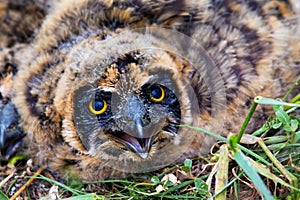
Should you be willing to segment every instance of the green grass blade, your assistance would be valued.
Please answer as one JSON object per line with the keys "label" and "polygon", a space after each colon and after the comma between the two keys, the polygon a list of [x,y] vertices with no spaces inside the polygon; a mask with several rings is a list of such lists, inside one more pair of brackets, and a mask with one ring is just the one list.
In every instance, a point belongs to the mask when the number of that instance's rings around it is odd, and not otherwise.
{"label": "green grass blade", "polygon": [[44,180],[48,182],[56,185],[68,191],[69,191],[75,195],[85,195],[86,193],[72,188],[64,184],[57,181],[53,180],[41,175],[37,176],[39,177],[25,177],[28,178],[32,178]]}
{"label": "green grass blade", "polygon": [[214,137],[217,139],[228,143],[228,140],[225,138],[213,132],[206,130],[202,128],[192,126],[186,125],[177,125],[180,127],[184,128],[188,128],[199,131]]}
{"label": "green grass blade", "polygon": [[9,200],[9,199],[0,189],[0,199],[3,200]]}
{"label": "green grass blade", "polygon": [[185,195],[164,195],[166,196],[162,196],[164,197],[160,199],[181,199],[179,200],[186,199],[190,199],[203,200],[207,200],[207,197],[201,197],[203,198],[199,197],[190,195],[191,196]]}
{"label": "green grass blade", "polygon": [[283,180],[277,176],[275,174],[271,173],[270,169],[266,166],[260,163],[253,161],[255,160],[250,159],[251,164],[254,166],[258,173],[268,178],[269,179],[273,180],[276,183],[280,183],[280,184],[295,190],[298,192],[300,192],[300,189],[296,188],[291,185],[287,183]]}
{"label": "green grass blade", "polygon": [[103,200],[106,198],[102,197],[101,197],[97,195],[92,193],[93,194],[80,195],[75,197],[71,197],[65,200]]}
{"label": "green grass blade", "polygon": [[166,191],[162,193],[161,193],[162,195],[161,196],[163,197],[168,194],[173,192],[179,189],[187,186],[195,182],[193,181],[195,180],[190,180],[186,181],[177,185],[176,185],[172,187]]}
{"label": "green grass blade", "polygon": [[258,104],[255,100],[252,104],[246,117],[238,134],[237,139],[237,143],[240,143],[240,141],[249,123],[251,118],[253,115],[256,108]]}
{"label": "green grass blade", "polygon": [[194,181],[195,186],[197,189],[198,194],[202,196],[208,196],[209,192],[208,190],[208,186],[204,180],[200,178],[195,178]]}
{"label": "green grass blade", "polygon": [[25,155],[15,155],[17,156],[13,156],[13,157],[9,159],[8,163],[12,165],[15,165],[18,161],[27,159],[29,157]]}
{"label": "green grass blade", "polygon": [[296,103],[300,101],[300,94],[296,95],[293,99],[292,98],[290,102],[293,103],[294,103],[298,104]]}
{"label": "green grass blade", "polygon": [[241,150],[237,149],[234,152],[234,159],[243,170],[246,174],[253,182],[256,187],[261,193],[264,197],[265,200],[275,200],[274,198],[269,191],[259,175],[258,174],[254,167],[253,167],[248,159],[243,153]]}
{"label": "green grass blade", "polygon": [[259,97],[256,97],[254,101],[259,104],[263,104],[276,105],[288,106],[295,107],[300,107],[300,104],[296,104],[284,102],[277,100],[269,98],[262,97],[258,96]]}

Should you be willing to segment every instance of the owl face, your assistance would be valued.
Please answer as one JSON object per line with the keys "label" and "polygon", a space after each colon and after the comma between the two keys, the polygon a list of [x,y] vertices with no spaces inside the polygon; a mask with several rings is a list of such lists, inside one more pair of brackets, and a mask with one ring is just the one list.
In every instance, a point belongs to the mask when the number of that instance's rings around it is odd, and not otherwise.
{"label": "owl face", "polygon": [[[174,80],[176,65],[170,62],[171,58],[165,53],[158,56],[155,52],[146,50],[129,52],[114,60],[104,69],[102,75],[91,84],[85,85],[75,90],[73,101],[74,119],[81,140],[85,148],[94,156],[100,156],[100,152],[105,152],[108,154],[115,154],[120,151],[126,154],[134,160],[139,159],[148,159],[152,157],[157,148],[161,148],[168,143],[173,143],[178,137],[178,125],[182,123],[182,117],[180,100],[180,92],[176,82]],[[169,70],[165,66],[160,64],[164,58],[168,62]],[[107,148],[103,147],[108,143],[113,143]],[[156,62],[153,62],[153,56],[156,56]]]}
{"label": "owl face", "polygon": [[[73,102],[74,110],[74,117],[80,130],[80,137],[85,147],[94,153],[104,149],[98,149],[101,143],[109,141],[115,143],[115,148],[131,152],[134,156],[143,159],[147,159],[154,150],[154,146],[159,141],[167,138],[171,140],[176,137],[181,121],[181,110],[176,88],[169,87],[174,85],[171,75],[161,70],[162,77],[157,76],[158,72],[145,71],[141,66],[143,65],[143,56],[137,59],[134,58],[140,53],[136,52],[132,52],[106,68],[99,80],[93,85],[88,85],[81,87],[75,91]],[[90,141],[94,141],[96,145],[92,145]],[[110,77],[114,77],[113,81]]]}

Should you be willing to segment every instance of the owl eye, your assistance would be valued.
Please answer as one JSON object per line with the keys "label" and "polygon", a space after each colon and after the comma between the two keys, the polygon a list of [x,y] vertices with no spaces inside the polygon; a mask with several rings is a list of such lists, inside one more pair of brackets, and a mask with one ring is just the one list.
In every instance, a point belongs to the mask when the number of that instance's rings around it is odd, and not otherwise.
{"label": "owl eye", "polygon": [[89,108],[90,112],[96,115],[98,115],[102,114],[106,111],[108,106],[107,107],[107,102],[104,100],[91,100],[89,103]]}
{"label": "owl eye", "polygon": [[150,93],[150,99],[154,102],[159,102],[163,101],[163,100],[165,97],[165,93],[164,89],[160,86],[155,87],[151,88]]}

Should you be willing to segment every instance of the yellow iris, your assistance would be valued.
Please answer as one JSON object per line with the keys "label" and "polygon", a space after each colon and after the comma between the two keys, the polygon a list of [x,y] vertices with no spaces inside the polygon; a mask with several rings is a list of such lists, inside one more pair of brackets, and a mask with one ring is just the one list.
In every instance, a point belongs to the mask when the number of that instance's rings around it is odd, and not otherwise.
{"label": "yellow iris", "polygon": [[96,115],[99,115],[104,113],[107,109],[108,108],[107,103],[105,100],[95,101],[93,100],[89,102],[89,108],[90,112]]}
{"label": "yellow iris", "polygon": [[159,102],[163,101],[163,100],[165,97],[165,93],[164,89],[160,86],[156,88],[151,90],[150,97],[151,100],[155,102]]}

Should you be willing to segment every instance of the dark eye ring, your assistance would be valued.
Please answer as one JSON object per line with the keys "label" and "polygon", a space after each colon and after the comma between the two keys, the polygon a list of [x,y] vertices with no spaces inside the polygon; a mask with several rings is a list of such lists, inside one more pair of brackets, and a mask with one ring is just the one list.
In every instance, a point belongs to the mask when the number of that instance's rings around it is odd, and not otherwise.
{"label": "dark eye ring", "polygon": [[107,102],[104,100],[92,100],[90,101],[88,106],[91,113],[97,115],[103,114],[106,111],[108,107]]}
{"label": "dark eye ring", "polygon": [[150,91],[150,99],[154,102],[158,102],[156,103],[163,101],[165,97],[165,90],[160,86],[156,86],[158,87],[153,87]]}

